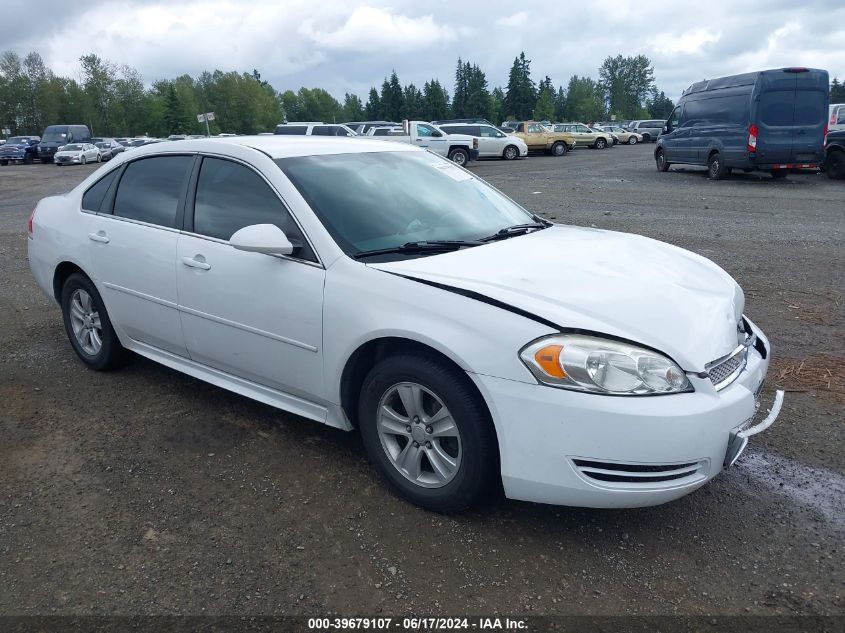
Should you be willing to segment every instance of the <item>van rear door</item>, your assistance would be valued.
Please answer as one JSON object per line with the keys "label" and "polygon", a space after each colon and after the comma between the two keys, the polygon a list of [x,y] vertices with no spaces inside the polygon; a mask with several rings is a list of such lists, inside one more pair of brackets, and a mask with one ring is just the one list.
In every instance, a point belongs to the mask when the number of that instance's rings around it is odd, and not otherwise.
{"label": "van rear door", "polygon": [[761,73],[755,120],[758,127],[757,150],[757,164],[794,164],[819,163],[823,158],[824,128],[826,122],[827,102],[827,73],[822,71],[799,69],[785,69]]}

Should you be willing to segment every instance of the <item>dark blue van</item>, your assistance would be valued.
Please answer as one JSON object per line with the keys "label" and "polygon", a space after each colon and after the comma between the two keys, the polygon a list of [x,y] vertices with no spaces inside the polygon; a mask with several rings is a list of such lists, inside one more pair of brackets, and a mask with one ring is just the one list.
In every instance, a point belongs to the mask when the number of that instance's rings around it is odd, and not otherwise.
{"label": "dark blue van", "polygon": [[41,136],[41,140],[37,148],[37,156],[42,164],[53,164],[53,159],[55,154],[59,147],[69,143],[91,143],[91,134],[87,125],[51,125],[46,128]]}
{"label": "dark blue van", "polygon": [[658,170],[666,172],[672,164],[706,165],[710,178],[718,180],[728,176],[733,169],[768,171],[775,178],[783,178],[791,171],[817,168],[823,162],[829,94],[828,71],[803,68],[784,68],[756,72],[698,82],[685,91],[666,123],[663,133],[659,136],[654,154]]}

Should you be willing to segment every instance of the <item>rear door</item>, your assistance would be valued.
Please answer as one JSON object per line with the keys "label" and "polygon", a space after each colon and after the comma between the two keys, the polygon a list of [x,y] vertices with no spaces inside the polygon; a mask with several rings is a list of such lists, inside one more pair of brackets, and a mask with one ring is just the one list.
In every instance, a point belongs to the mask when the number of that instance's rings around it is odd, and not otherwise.
{"label": "rear door", "polygon": [[798,73],[796,77],[796,87],[793,126],[793,155],[790,161],[799,164],[810,163],[817,164],[824,160],[824,133],[828,108],[828,91],[827,78],[823,83],[818,80],[818,73]]}

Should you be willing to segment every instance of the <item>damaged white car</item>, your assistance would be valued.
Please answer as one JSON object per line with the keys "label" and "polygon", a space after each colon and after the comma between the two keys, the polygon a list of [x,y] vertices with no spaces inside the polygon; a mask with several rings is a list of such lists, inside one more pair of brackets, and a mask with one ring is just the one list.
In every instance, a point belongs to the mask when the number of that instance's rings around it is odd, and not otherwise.
{"label": "damaged white car", "polygon": [[420,148],[371,140],[310,137],[238,137],[157,144],[120,155],[69,193],[41,200],[30,219],[28,244],[31,269],[40,286],[61,305],[68,338],[82,362],[96,370],[120,364],[128,350],[240,394],[338,428],[359,430],[373,464],[403,497],[436,511],[455,511],[477,503],[501,487],[513,499],[592,507],[635,507],[671,501],[701,486],[737,458],[750,437],[773,422],[781,406],[780,392],[766,416],[757,401],[772,354],[768,339],[744,313],[744,295],[733,279],[709,259],[641,236],[552,224],[527,211],[465,169]]}

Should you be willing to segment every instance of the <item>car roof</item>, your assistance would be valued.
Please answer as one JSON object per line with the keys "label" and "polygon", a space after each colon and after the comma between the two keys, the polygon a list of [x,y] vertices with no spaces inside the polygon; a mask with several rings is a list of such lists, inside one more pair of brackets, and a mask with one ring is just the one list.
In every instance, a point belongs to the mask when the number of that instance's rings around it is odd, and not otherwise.
{"label": "car roof", "polygon": [[424,151],[418,147],[408,144],[371,139],[366,137],[328,137],[324,136],[286,135],[256,136],[258,135],[204,139],[190,139],[178,141],[165,141],[140,147],[132,152],[132,156],[140,156],[148,153],[153,154],[167,151],[190,152],[219,151],[222,145],[235,145],[255,149],[275,159],[302,156],[379,152]]}

